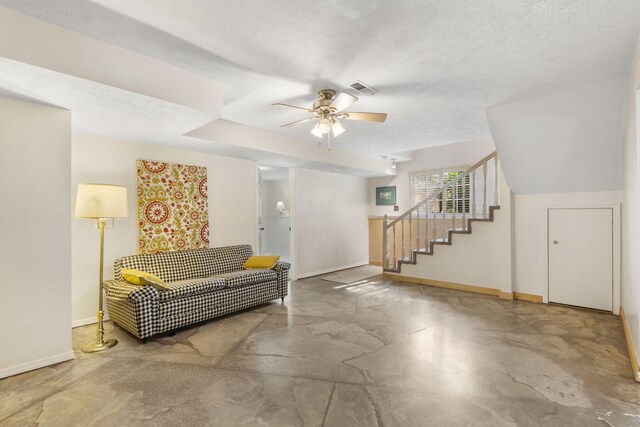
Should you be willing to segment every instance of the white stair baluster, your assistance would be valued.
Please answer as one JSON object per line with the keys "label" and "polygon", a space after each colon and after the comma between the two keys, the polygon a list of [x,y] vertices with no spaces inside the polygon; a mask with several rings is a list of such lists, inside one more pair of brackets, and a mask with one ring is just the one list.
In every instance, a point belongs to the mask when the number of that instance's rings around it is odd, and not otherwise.
{"label": "white stair baluster", "polygon": [[494,206],[498,206],[498,159],[497,154],[494,158],[494,169],[495,174],[494,183]]}
{"label": "white stair baluster", "polygon": [[403,218],[401,221],[401,260],[404,260],[405,258],[405,240],[404,225],[405,221]]}
{"label": "white stair baluster", "polygon": [[463,177],[462,196],[463,205],[462,208],[462,230],[465,231],[467,230],[466,218],[467,202],[466,193],[467,195],[467,181],[468,175],[465,173]]}
{"label": "white stair baluster", "polygon": [[388,215],[385,213],[383,221],[383,255],[383,268],[388,270],[389,266],[389,236],[388,219]]}
{"label": "white stair baluster", "polygon": [[416,234],[416,240],[417,238],[416,245],[416,250],[420,251],[420,208],[419,205],[416,211],[417,215]]}
{"label": "white stair baluster", "polygon": [[427,206],[425,204],[425,241],[424,239],[425,247],[425,252],[429,251],[428,250],[429,243],[428,234],[429,221],[428,212]]}
{"label": "white stair baluster", "polygon": [[476,192],[476,173],[477,169],[474,169],[473,172],[472,180],[471,201],[472,218],[476,218],[476,205],[477,201]]}
{"label": "white stair baluster", "polygon": [[413,242],[412,223],[413,211],[409,216],[409,260],[413,260],[413,248],[412,246]]}
{"label": "white stair baluster", "polygon": [[394,223],[393,228],[393,261],[394,269],[397,269],[397,265],[396,248],[396,226]]}
{"label": "white stair baluster", "polygon": [[456,222],[456,215],[458,206],[457,201],[457,193],[458,183],[456,182],[453,187],[453,212],[452,225],[452,229],[455,231],[457,227]]}
{"label": "white stair baluster", "polygon": [[442,230],[443,234],[442,241],[444,242],[446,239],[447,228],[446,225],[446,192],[445,190],[442,194],[442,198],[443,202],[442,207]]}
{"label": "white stair baluster", "polygon": [[483,204],[482,215],[483,219],[488,217],[484,213],[487,212],[487,165],[485,162],[483,165]]}
{"label": "white stair baluster", "polygon": [[[434,203],[433,212],[433,228],[432,239],[430,240],[436,241],[437,239],[437,219],[436,212],[437,210],[435,205]],[[432,201],[437,202],[437,198]]]}

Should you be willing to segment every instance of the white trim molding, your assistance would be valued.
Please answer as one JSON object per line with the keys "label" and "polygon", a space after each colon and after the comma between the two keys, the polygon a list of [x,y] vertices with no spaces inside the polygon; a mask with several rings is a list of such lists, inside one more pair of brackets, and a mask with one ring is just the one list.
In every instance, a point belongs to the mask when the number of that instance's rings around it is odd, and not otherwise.
{"label": "white trim molding", "polygon": [[627,348],[633,375],[636,382],[640,382],[640,370],[632,339],[627,320],[623,307],[620,307],[620,314],[621,320],[623,327],[624,335]]}
{"label": "white trim molding", "polygon": [[[87,318],[72,320],[72,328],[75,328],[84,326],[98,323],[97,316],[98,315]],[[104,309],[103,320],[106,322],[110,320],[108,309],[106,305],[106,300],[104,303]]]}
{"label": "white trim molding", "polygon": [[63,353],[59,354],[13,366],[0,370],[0,379],[8,377],[26,372],[59,363],[75,359],[75,355],[73,351]]}
{"label": "white trim molding", "polygon": [[[93,324],[95,324],[98,322],[97,317],[89,317],[91,318],[79,319],[72,321],[72,328],[75,328]],[[109,318],[108,314],[105,314],[103,319],[105,322],[109,320]]]}
{"label": "white trim molding", "polygon": [[311,277],[343,270],[362,266],[369,265],[369,261],[364,261],[362,262],[356,263],[348,265],[331,268],[314,272],[302,274],[298,275],[296,279],[292,279],[294,280]]}

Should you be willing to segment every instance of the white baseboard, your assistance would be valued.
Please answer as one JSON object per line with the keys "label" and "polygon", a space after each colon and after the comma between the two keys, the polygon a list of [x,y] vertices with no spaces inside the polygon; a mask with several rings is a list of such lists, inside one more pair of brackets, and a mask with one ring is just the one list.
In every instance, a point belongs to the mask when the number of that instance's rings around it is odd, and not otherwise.
{"label": "white baseboard", "polygon": [[0,369],[0,379],[26,372],[36,369],[74,359],[75,356],[73,351],[67,352],[28,362],[18,365],[6,368]]}
{"label": "white baseboard", "polygon": [[[72,328],[74,328],[88,325],[97,323],[97,317],[89,317],[91,318],[80,319],[72,321]],[[106,313],[103,319],[104,321],[108,321],[109,319],[108,313],[107,315]]]}
{"label": "white baseboard", "polygon": [[630,360],[632,371],[636,382],[640,382],[640,370],[638,360],[628,324],[624,309],[623,307],[620,307],[620,314],[626,343]]}
{"label": "white baseboard", "polygon": [[335,267],[319,271],[308,273],[298,274],[296,279],[306,278],[315,276],[334,272],[346,269],[358,267],[366,265],[370,265],[368,261],[364,261],[357,263],[343,266]]}

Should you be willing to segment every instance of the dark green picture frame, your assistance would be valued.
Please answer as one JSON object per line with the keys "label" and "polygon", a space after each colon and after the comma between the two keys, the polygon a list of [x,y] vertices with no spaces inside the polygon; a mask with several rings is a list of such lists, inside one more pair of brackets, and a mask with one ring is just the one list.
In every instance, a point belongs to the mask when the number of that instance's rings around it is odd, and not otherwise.
{"label": "dark green picture frame", "polygon": [[396,186],[386,186],[384,187],[376,187],[376,205],[390,205],[392,206],[396,204]]}

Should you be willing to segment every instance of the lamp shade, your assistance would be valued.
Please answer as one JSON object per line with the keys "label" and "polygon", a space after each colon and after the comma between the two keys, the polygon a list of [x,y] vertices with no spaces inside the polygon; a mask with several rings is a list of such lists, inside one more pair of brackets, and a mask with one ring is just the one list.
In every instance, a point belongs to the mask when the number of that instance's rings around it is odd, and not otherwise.
{"label": "lamp shade", "polygon": [[331,129],[331,121],[327,118],[322,118],[317,125],[317,130],[323,134],[329,133]]}
{"label": "lamp shade", "polygon": [[319,138],[322,138],[323,134],[319,129],[319,124],[316,124],[312,130],[311,131],[312,134]]}
{"label": "lamp shade", "polygon": [[340,135],[345,132],[345,129],[338,120],[334,120],[332,125],[331,128],[334,137],[336,137]]}
{"label": "lamp shade", "polygon": [[283,201],[278,201],[276,206],[276,210],[277,209],[281,211],[286,209]]}
{"label": "lamp shade", "polygon": [[128,216],[127,201],[127,189],[124,187],[105,184],[79,184],[76,198],[75,213],[75,218],[120,218]]}

